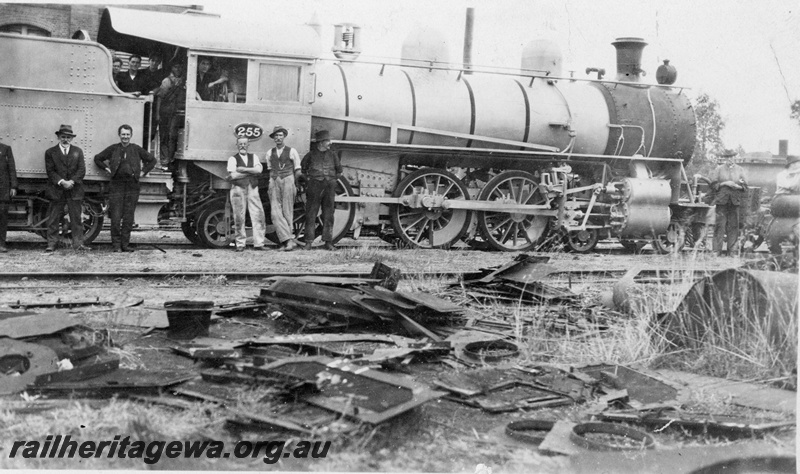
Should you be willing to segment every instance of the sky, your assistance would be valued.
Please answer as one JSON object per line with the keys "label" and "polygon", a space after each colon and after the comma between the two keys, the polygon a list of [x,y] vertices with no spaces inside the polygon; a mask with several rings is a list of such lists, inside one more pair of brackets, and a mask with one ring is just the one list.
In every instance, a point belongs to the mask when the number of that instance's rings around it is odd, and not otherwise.
{"label": "sky", "polygon": [[198,0],[208,11],[227,17],[263,22],[282,21],[291,24],[306,24],[315,13],[323,26],[321,43],[328,56],[333,39],[333,24],[352,23],[361,27],[362,56],[399,57],[403,39],[416,28],[435,28],[446,40],[452,62],[461,62],[466,9],[473,6],[475,12],[473,61],[476,65],[519,67],[521,50],[529,41],[540,38],[552,39],[560,45],[564,59],[564,71],[575,70],[578,77],[586,77],[583,71],[589,66],[604,67],[612,78],[615,70],[615,51],[611,44],[617,37],[643,37],[648,43],[643,56],[644,81],[655,83],[655,71],[664,58],[679,70],[677,85],[684,86],[691,97],[705,92],[717,100],[726,125],[723,138],[726,147],[735,148],[740,145],[748,152],[765,151],[777,153],[779,139],[789,139],[789,153],[800,154],[800,123],[789,118],[790,104],[800,97],[800,2],[793,0],[683,0],[658,1],[636,0],[471,0],[297,0],[292,2],[271,0]]}

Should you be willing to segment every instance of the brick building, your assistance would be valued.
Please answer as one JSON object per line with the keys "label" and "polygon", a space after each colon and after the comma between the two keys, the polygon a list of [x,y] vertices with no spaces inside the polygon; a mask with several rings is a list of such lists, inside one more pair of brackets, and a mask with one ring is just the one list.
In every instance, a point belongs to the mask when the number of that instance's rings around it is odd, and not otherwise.
{"label": "brick building", "polygon": [[[7,32],[61,38],[70,38],[80,30],[87,32],[92,40],[96,40],[103,9],[103,5],[69,4],[37,4],[15,3],[0,3],[0,32]],[[176,13],[180,13],[188,9],[202,10],[202,6],[198,5],[184,4],[186,5],[114,5],[118,7]]]}

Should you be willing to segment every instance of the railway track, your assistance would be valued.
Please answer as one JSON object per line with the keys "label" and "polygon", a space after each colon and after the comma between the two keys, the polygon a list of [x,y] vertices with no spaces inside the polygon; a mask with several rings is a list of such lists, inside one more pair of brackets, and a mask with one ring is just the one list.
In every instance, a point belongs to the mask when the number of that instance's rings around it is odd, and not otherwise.
{"label": "railway track", "polygon": [[[119,272],[112,271],[108,272],[0,272],[0,280],[18,280],[22,281],[39,280],[77,280],[142,279],[203,279],[224,278],[229,281],[244,280],[261,280],[278,277],[307,277],[369,279],[371,274],[362,272],[252,272],[230,271],[135,271]],[[553,282],[579,281],[585,279],[620,278],[626,273],[629,269],[610,269],[608,270],[580,270],[558,271],[549,274],[544,281]],[[655,282],[673,280],[676,273],[685,274],[692,273],[696,278],[709,274],[704,270],[662,270],[640,270],[638,281]],[[443,271],[439,272],[403,272],[403,278],[430,278],[459,279],[479,276],[483,272],[468,272]]]}

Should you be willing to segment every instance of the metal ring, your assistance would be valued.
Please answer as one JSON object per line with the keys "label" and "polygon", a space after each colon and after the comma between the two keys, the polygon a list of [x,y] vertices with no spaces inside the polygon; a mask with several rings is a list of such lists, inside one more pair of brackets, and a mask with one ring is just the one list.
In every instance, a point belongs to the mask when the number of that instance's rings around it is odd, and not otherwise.
{"label": "metal ring", "polygon": [[543,441],[547,434],[555,425],[555,421],[532,419],[524,419],[526,420],[515,421],[506,425],[505,432],[508,437],[524,442],[538,445]]}
{"label": "metal ring", "polygon": [[[600,451],[635,451],[654,448],[655,444],[654,439],[650,434],[641,431],[611,423],[593,422],[575,425],[573,428],[570,437],[573,442],[578,445],[591,450]],[[583,436],[590,433],[608,434],[625,437],[641,443],[633,446],[627,446],[613,445],[589,439]]]}
{"label": "metal ring", "polygon": [[[486,362],[496,362],[504,359],[519,356],[519,349],[516,344],[500,339],[497,340],[472,342],[464,346],[464,354],[474,359]],[[503,351],[499,354],[495,355],[486,355],[485,351]]]}

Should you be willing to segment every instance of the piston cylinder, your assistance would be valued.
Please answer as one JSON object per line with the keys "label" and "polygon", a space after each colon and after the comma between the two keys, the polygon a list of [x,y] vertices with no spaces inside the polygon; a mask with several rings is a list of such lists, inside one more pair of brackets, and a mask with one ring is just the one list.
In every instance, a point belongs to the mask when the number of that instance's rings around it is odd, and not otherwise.
{"label": "piston cylinder", "polygon": [[668,180],[627,178],[621,184],[616,185],[620,190],[620,202],[611,207],[611,225],[612,233],[621,238],[638,238],[657,235],[666,231],[670,221],[670,212],[669,205],[672,193]]}

